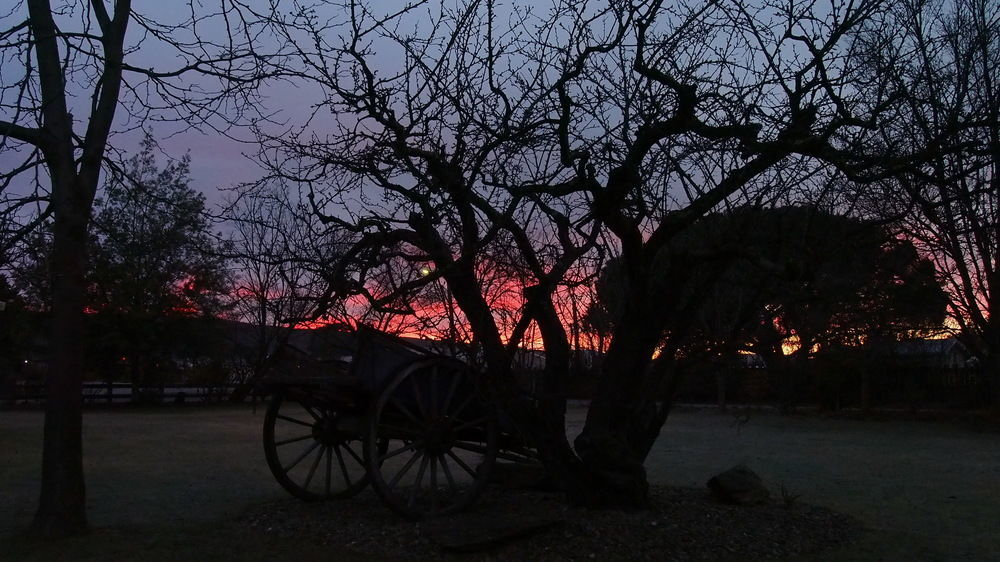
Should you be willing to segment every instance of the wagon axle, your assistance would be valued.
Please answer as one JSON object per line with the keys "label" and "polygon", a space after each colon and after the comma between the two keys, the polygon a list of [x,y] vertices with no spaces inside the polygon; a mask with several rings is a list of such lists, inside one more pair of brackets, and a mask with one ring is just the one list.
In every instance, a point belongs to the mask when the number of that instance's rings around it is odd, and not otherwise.
{"label": "wagon axle", "polygon": [[334,414],[325,416],[313,423],[312,434],[314,440],[326,446],[338,445],[361,439],[363,431],[363,419],[356,415],[338,415]]}
{"label": "wagon axle", "polygon": [[436,456],[443,455],[452,449],[456,442],[456,437],[453,428],[452,419],[443,417],[433,421],[429,427],[424,432],[423,437],[424,449],[430,454]]}

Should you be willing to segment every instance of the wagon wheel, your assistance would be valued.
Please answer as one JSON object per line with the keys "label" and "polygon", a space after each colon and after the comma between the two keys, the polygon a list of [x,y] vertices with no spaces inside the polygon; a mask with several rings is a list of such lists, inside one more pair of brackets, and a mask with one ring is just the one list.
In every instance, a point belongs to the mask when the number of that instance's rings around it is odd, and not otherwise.
{"label": "wagon wheel", "polygon": [[304,390],[291,388],[274,395],[265,414],[263,436],[265,455],[269,468],[280,485],[293,495],[306,501],[314,501],[354,496],[370,482],[363,460],[362,436],[364,425],[362,415],[347,413],[326,402],[316,399]]}
{"label": "wagon wheel", "polygon": [[[450,359],[432,358],[419,361],[407,367],[391,379],[373,405],[365,448],[366,460],[375,491],[390,508],[409,519],[418,519],[457,512],[471,505],[487,482],[497,454],[497,429],[495,413],[477,389],[467,367],[461,363]],[[388,441],[388,447],[380,452],[374,444],[380,439]]]}

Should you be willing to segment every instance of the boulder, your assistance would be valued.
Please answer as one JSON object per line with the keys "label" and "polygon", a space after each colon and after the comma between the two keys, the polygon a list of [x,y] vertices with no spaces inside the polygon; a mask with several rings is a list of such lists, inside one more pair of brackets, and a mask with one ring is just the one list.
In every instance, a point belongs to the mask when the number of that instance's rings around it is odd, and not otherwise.
{"label": "boulder", "polygon": [[761,478],[746,466],[738,465],[711,478],[706,484],[716,498],[727,503],[743,505],[750,505],[763,503],[767,501],[770,495]]}

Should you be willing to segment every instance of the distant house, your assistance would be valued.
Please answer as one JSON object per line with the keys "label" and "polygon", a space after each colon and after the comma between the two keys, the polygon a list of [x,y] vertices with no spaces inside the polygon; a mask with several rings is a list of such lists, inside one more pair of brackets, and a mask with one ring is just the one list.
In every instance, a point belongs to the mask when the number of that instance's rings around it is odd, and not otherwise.
{"label": "distant house", "polygon": [[940,339],[915,340],[899,342],[893,346],[892,354],[897,361],[905,365],[944,369],[958,369],[976,366],[977,360],[964,344],[954,337]]}
{"label": "distant house", "polygon": [[517,349],[514,355],[513,364],[515,369],[527,371],[542,371],[545,367],[546,363],[546,359],[544,351],[527,349]]}
{"label": "distant house", "polygon": [[742,352],[737,354],[736,359],[738,367],[743,368],[762,369],[768,367],[763,357],[757,353],[749,352]]}

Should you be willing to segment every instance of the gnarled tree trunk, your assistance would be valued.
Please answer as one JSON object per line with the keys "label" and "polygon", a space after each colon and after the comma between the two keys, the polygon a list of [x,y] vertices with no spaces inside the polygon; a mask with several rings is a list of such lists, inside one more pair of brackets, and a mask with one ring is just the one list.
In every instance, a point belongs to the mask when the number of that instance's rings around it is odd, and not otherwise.
{"label": "gnarled tree trunk", "polygon": [[638,436],[644,434],[657,419],[654,401],[643,395],[644,383],[661,333],[642,300],[629,298],[621,317],[616,324],[615,336],[605,357],[583,431],[575,441],[576,450],[584,464],[587,481],[576,501],[590,506],[645,506],[647,502],[648,484],[644,463],[646,453]]}

